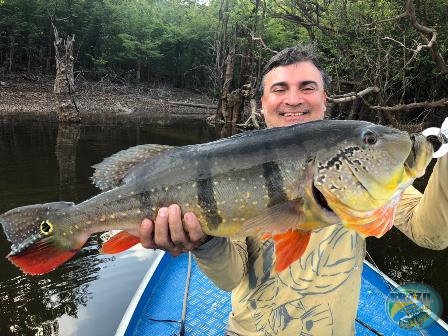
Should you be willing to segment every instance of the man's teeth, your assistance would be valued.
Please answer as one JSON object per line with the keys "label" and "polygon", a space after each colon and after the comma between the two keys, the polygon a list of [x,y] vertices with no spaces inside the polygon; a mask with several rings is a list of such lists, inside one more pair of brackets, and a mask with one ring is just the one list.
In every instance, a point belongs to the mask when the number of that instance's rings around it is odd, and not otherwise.
{"label": "man's teeth", "polygon": [[288,112],[289,113],[284,113],[283,116],[288,117],[301,116],[306,114],[306,112],[298,112],[294,113]]}

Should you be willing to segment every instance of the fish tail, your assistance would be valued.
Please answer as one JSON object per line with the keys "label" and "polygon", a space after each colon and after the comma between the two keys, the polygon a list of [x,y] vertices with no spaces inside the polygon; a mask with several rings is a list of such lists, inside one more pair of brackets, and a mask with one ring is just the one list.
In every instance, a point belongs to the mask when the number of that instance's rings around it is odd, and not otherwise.
{"label": "fish tail", "polygon": [[80,248],[78,249],[63,250],[58,248],[51,244],[40,244],[35,245],[16,255],[8,255],[7,257],[9,261],[19,268],[23,273],[33,275],[39,275],[47,273],[53,270],[73,257],[78,252]]}
{"label": "fish tail", "polygon": [[57,244],[56,240],[53,235],[54,226],[46,220],[51,215],[61,210],[65,210],[73,206],[74,203],[64,202],[49,203],[25,206],[13,209],[1,215],[0,216],[0,221],[7,238],[12,244],[11,251],[7,257],[9,261],[19,268],[25,273],[33,275],[43,274],[51,271],[74,256],[85,243],[88,237],[77,241],[76,245],[66,249]]}

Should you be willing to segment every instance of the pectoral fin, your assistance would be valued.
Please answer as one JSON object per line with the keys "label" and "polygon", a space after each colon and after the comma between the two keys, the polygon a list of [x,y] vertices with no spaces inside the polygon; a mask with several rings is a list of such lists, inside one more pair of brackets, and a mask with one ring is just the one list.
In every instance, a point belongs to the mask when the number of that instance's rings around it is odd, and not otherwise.
{"label": "pectoral fin", "polygon": [[122,252],[141,242],[140,238],[130,234],[126,231],[121,231],[113,236],[101,246],[100,252],[106,254],[114,254]]}
{"label": "pectoral fin", "polygon": [[308,220],[302,210],[303,201],[300,199],[293,200],[277,204],[262,211],[256,216],[249,219],[244,222],[238,234],[242,236],[254,236],[266,233],[280,233],[292,229],[311,230],[319,227],[319,223],[312,220]]}
{"label": "pectoral fin", "polygon": [[369,217],[348,226],[350,228],[362,234],[364,237],[373,236],[380,238],[392,228],[395,216],[396,208],[396,203],[391,205],[387,205],[377,210]]}
{"label": "pectoral fin", "polygon": [[274,272],[280,272],[284,270],[289,267],[292,263],[298,260],[303,254],[309,242],[311,231],[293,230],[286,231],[287,232],[270,236],[271,235],[265,235],[264,238],[272,238],[275,243],[275,254],[276,255]]}

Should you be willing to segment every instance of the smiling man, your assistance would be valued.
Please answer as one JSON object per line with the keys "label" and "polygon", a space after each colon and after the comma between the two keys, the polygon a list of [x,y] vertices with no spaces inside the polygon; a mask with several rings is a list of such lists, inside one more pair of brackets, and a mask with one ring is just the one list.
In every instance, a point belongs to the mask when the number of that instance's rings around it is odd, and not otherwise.
{"label": "smiling man", "polygon": [[299,123],[303,123],[323,119],[326,109],[327,94],[326,93],[324,79],[329,82],[328,77],[316,67],[312,61],[307,60],[287,65],[282,65],[274,61],[269,64],[273,70],[265,69],[266,74],[263,78],[262,85],[262,90],[263,94],[261,99],[262,107],[262,112],[268,127],[286,126]]}
{"label": "smiling man", "polygon": [[[204,235],[196,216],[192,213],[185,213],[183,217],[178,205],[161,208],[155,221],[144,220],[140,229],[140,237],[143,247],[164,249],[175,255],[191,250],[203,272],[219,287],[232,293],[232,312],[229,317],[227,335],[257,336],[290,335],[348,336],[354,334],[363,262],[365,255],[365,239],[355,232],[338,225],[312,231],[309,243],[302,257],[280,273],[273,272],[273,266],[275,261],[273,241],[254,237],[239,240],[215,237],[211,238]],[[329,79],[318,63],[312,44],[285,49],[273,57],[264,68],[262,86],[262,111],[268,127],[278,127],[324,119]],[[444,156],[437,164],[423,196],[413,187],[407,188],[399,205],[395,225],[419,245],[434,249],[442,249],[448,247],[448,187],[443,178],[448,170],[448,157]]]}

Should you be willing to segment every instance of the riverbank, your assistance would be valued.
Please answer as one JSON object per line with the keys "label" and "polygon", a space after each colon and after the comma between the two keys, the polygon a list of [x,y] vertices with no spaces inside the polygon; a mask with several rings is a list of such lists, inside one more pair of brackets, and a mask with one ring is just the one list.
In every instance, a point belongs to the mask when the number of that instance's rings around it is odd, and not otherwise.
{"label": "riverbank", "polygon": [[[165,86],[133,85],[135,84],[124,85],[108,82],[92,82],[84,81],[76,84],[76,92],[77,104],[80,110],[83,122],[96,122],[103,123],[132,121],[154,123],[169,123],[186,118],[194,120],[204,120],[216,112],[212,106],[216,103],[205,95]],[[49,78],[34,78],[19,77],[0,81],[0,117],[35,118],[56,119],[56,104],[53,94],[53,80]],[[193,106],[198,105],[202,107]]]}

